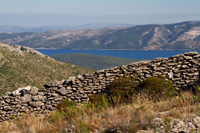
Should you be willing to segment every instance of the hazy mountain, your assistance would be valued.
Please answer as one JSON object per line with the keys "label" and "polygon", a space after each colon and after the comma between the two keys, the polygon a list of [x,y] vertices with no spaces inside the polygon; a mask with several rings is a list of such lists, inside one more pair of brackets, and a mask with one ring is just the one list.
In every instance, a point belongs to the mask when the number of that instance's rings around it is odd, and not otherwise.
{"label": "hazy mountain", "polygon": [[0,94],[6,91],[11,90],[9,91],[14,90],[20,87],[24,87],[28,85],[36,86],[38,87],[42,87],[42,85],[49,81],[56,80],[61,80],[66,79],[70,76],[74,76],[82,73],[82,74],[90,72],[92,70],[81,67],[73,65],[72,64],[59,62],[47,56],[42,54],[37,51],[27,47],[23,47],[16,45],[10,45],[2,43],[0,43]]}
{"label": "hazy mountain", "polygon": [[64,30],[50,31],[43,33],[30,33],[32,32],[26,33],[0,33],[0,41],[8,43],[13,43],[21,45],[29,46],[35,48],[53,48],[76,49],[152,49],[150,50],[159,49],[200,49],[200,22],[195,22],[190,21],[181,23],[162,25],[140,25],[132,27],[124,28],[106,28],[102,29],[82,30]]}
{"label": "hazy mountain", "polygon": [[97,24],[87,24],[83,25],[63,26],[51,26],[35,27],[24,27],[14,26],[0,25],[0,32],[3,33],[21,32],[32,32],[39,33],[46,32],[50,30],[71,30],[88,29],[98,29],[110,27],[110,28],[113,27],[111,28],[118,27],[126,27],[135,26],[132,24],[118,24],[101,23]]}
{"label": "hazy mountain", "polygon": [[34,48],[65,48],[73,42],[80,40],[92,38],[90,37],[95,36],[99,36],[105,34],[111,33],[117,31],[115,30],[124,29],[122,28],[107,28],[103,29],[99,29],[83,30],[58,30],[50,31],[42,33],[25,32],[19,33],[0,33],[0,41],[3,42],[11,44],[15,44],[27,46]]}
{"label": "hazy mountain", "polygon": [[129,28],[123,29],[118,30],[112,33],[109,33],[98,36],[94,36],[88,39],[84,39],[76,41],[75,41],[65,48],[93,49],[152,49],[150,50],[159,49],[199,49],[200,43],[200,23],[198,22],[184,22],[182,23],[163,25],[142,25]]}

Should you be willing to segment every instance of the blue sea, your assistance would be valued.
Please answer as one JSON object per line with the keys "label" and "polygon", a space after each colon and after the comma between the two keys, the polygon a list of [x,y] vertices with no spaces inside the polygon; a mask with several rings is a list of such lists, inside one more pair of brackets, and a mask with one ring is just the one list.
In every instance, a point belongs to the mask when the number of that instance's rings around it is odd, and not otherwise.
{"label": "blue sea", "polygon": [[[79,53],[87,53],[95,55],[102,55],[118,57],[124,58],[135,59],[152,59],[160,57],[170,57],[174,55],[181,54],[188,52],[192,52],[189,50],[79,50],[61,49],[35,49],[38,51],[46,55],[61,54]],[[196,51],[199,53],[200,51]]]}

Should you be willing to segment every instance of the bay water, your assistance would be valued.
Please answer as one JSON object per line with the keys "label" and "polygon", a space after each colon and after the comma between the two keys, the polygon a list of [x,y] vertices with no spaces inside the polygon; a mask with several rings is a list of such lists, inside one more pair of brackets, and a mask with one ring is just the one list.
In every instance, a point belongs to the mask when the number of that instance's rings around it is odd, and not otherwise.
{"label": "bay water", "polygon": [[[35,49],[38,51],[44,54],[49,56],[55,54],[62,54],[79,53],[87,53],[95,55],[102,55],[118,57],[124,58],[135,59],[152,59],[160,57],[170,57],[174,55],[181,54],[188,52],[192,52],[196,50],[80,50],[62,49]],[[196,51],[199,53],[200,51]]]}

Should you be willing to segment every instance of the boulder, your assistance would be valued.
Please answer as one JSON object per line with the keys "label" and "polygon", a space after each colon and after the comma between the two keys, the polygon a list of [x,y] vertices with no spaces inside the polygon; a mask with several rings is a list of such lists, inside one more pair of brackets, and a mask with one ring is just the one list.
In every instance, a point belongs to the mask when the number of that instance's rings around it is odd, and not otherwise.
{"label": "boulder", "polygon": [[31,90],[31,86],[29,86],[22,88],[18,88],[18,89],[12,92],[13,96],[24,95],[29,91]]}

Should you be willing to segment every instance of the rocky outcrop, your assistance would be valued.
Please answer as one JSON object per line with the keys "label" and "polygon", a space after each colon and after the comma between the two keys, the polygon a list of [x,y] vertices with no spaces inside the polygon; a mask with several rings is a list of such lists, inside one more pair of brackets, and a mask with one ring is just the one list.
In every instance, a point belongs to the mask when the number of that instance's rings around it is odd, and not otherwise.
{"label": "rocky outcrop", "polygon": [[200,55],[196,52],[191,52],[183,54],[174,56],[167,58],[158,58],[151,61],[144,61],[133,63],[127,66],[116,67],[108,69],[97,71],[95,73],[91,74],[80,75],[76,77],[72,77],[66,80],[60,81],[52,81],[45,84],[43,88],[39,89],[35,87],[31,87],[21,88],[13,92],[8,92],[7,94],[0,98],[0,119],[1,121],[9,119],[13,116],[17,116],[22,114],[26,112],[29,113],[44,114],[56,109],[57,104],[64,99],[72,100],[78,103],[83,103],[88,101],[90,95],[102,92],[107,92],[107,88],[111,82],[115,80],[120,77],[128,76],[132,75],[136,76],[141,80],[152,76],[163,75],[173,82],[174,87],[178,90],[183,89],[187,89],[199,80],[200,60]]}
{"label": "rocky outcrop", "polygon": [[0,47],[6,48],[7,49],[11,51],[12,52],[13,51],[17,52],[22,55],[23,55],[23,52],[27,52],[33,54],[43,57],[44,57],[54,60],[48,56],[45,55],[31,48],[24,46],[9,44],[1,43],[0,41]]}

